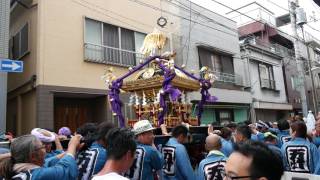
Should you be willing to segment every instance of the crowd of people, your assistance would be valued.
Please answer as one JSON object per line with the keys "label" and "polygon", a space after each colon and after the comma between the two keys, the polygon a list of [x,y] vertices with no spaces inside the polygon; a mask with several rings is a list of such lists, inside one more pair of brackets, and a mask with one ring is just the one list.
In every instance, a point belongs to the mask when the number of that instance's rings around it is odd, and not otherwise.
{"label": "crowd of people", "polygon": [[221,128],[215,128],[210,124],[205,142],[206,152],[202,160],[196,167],[192,166],[188,152],[184,145],[190,139],[189,126],[185,124],[176,126],[169,133],[165,126],[161,125],[162,133],[170,139],[164,144],[158,147],[154,143],[154,128],[148,120],[142,120],[135,123],[132,129],[115,127],[113,123],[103,122],[99,124],[87,123],[78,128],[73,134],[68,127],[62,127],[56,134],[49,130],[38,128],[33,129],[29,134],[13,138],[7,135],[2,138],[11,140],[10,149],[1,149],[0,154],[0,179],[15,179],[19,180],[40,179],[61,179],[126,180],[213,180],[255,179],[264,180],[280,180],[285,171],[301,173],[320,174],[320,122],[320,115],[312,127],[297,115],[292,119],[271,123],[260,121],[256,123],[227,124]]}

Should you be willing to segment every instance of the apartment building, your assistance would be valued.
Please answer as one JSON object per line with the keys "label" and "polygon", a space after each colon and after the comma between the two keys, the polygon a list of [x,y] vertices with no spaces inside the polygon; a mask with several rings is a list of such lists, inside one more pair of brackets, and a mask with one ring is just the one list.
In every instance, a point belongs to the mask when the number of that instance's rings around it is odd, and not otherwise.
{"label": "apartment building", "polygon": [[[203,66],[207,66],[217,78],[210,90],[211,95],[218,96],[218,101],[214,103],[205,105],[201,120],[201,124],[208,124],[213,123],[218,125],[229,122],[235,122],[239,123],[250,119],[250,104],[252,100],[250,92],[245,88],[249,85],[248,80],[248,75],[245,69],[245,63],[240,57],[240,50],[236,22],[195,4],[192,4],[188,1],[180,1],[185,8],[180,10],[182,16],[191,17],[192,21],[180,21],[181,24],[182,44],[180,51],[182,56],[180,64],[185,64],[188,71],[199,71]],[[190,96],[194,106],[193,114],[195,115],[197,111],[197,104],[201,97],[199,93],[191,93]],[[194,23],[194,21],[201,23],[201,24]],[[189,10],[191,5],[192,11]]]}
{"label": "apartment building", "polygon": [[[241,57],[248,62],[246,68],[249,73],[250,81],[250,91],[252,95],[252,117],[256,120],[271,121],[275,121],[288,118],[289,113],[294,109],[287,96],[295,97],[292,91],[288,92],[286,90],[286,84],[290,76],[292,77],[296,71],[296,67],[294,64],[293,43],[279,32],[275,26],[275,19],[272,12],[261,5],[257,3],[251,3],[242,8],[250,8],[255,10],[250,12],[253,17],[255,12],[259,18],[260,17],[258,21],[252,21],[252,19],[242,23],[239,28],[239,32],[241,48]],[[293,65],[294,66],[293,70],[291,70]],[[288,75],[291,72],[293,73]]]}
{"label": "apartment building", "polygon": [[[55,130],[62,126],[68,126],[73,130],[86,122],[99,122],[107,120],[112,120],[116,123],[109,109],[106,86],[101,77],[109,67],[113,67],[115,75],[119,77],[128,71],[128,67],[137,65],[143,57],[138,53],[146,34],[152,32],[157,25],[157,19],[162,16],[162,11],[150,7],[162,7],[171,12],[180,13],[175,6],[167,7],[159,1],[144,1],[148,6],[129,0],[108,1],[100,0],[65,0],[50,1],[36,0],[11,0],[10,35],[10,58],[24,61],[24,72],[20,74],[10,74],[8,78],[7,125],[7,130],[19,134],[29,133],[32,128],[39,127]],[[168,25],[160,30],[174,37],[179,28],[180,17],[163,13],[168,20]],[[172,49],[175,43],[169,40],[166,49]],[[128,100],[127,95],[123,94],[121,98]]]}

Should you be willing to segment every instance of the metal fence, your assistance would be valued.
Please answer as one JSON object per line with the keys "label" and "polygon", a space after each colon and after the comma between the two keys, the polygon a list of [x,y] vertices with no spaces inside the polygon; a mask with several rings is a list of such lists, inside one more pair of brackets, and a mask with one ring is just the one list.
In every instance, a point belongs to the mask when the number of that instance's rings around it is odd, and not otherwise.
{"label": "metal fence", "polygon": [[118,48],[102,45],[98,45],[90,43],[85,43],[84,46],[84,52],[85,60],[88,61],[101,63],[125,66],[135,66],[140,60],[144,58],[145,57],[141,54],[134,51],[126,50]]}
{"label": "metal fence", "polygon": [[217,77],[216,81],[226,83],[230,83],[238,85],[243,85],[242,77],[239,75],[227,73],[225,73],[217,71],[211,71],[211,73],[212,73]]}
{"label": "metal fence", "polygon": [[262,40],[255,37],[251,37],[247,39],[244,43],[247,43],[258,46],[258,47],[263,49],[274,53],[280,56],[287,57],[293,57],[295,56],[294,51],[295,50],[289,49],[279,44],[275,43],[269,43],[262,41]]}

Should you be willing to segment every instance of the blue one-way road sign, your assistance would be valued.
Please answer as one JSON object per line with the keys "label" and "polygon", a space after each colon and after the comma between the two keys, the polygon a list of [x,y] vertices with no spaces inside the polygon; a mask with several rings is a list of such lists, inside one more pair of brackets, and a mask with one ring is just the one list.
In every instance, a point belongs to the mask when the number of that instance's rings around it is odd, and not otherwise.
{"label": "blue one-way road sign", "polygon": [[0,71],[9,72],[23,72],[23,61],[19,61],[6,59],[2,59],[1,61],[0,59]]}

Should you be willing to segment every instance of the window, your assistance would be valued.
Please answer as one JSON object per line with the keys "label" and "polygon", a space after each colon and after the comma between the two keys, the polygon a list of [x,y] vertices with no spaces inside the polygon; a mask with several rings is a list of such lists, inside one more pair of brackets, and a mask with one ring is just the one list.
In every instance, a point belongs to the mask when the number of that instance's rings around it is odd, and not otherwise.
{"label": "window", "polygon": [[199,58],[199,62],[200,68],[204,66],[206,66],[210,69],[217,72],[221,72],[225,73],[234,74],[233,61],[232,56],[225,55],[217,52],[211,51],[201,47],[198,47]]}
{"label": "window", "polygon": [[29,52],[28,47],[28,24],[27,24],[23,26],[21,30],[14,35],[10,41],[10,53],[12,58],[15,59],[19,59],[21,58]]}
{"label": "window", "polygon": [[319,53],[315,51],[314,55],[315,53],[315,62],[316,60],[319,64],[320,60],[320,53]]}
{"label": "window", "polygon": [[137,64],[137,62],[142,56],[136,53],[142,45],[144,38],[146,35],[142,33],[135,32],[131,30],[109,24],[101,22],[86,18],[85,21],[85,59],[91,61],[95,61],[105,63],[123,65],[131,66]]}
{"label": "window", "polygon": [[232,109],[216,109],[216,118],[220,124],[220,125],[223,124],[227,124],[234,121],[234,113]]}
{"label": "window", "polygon": [[296,76],[292,76],[291,79],[291,83],[293,91],[294,90],[299,90],[299,84],[298,77]]}
{"label": "window", "polygon": [[260,82],[261,88],[272,89],[276,90],[275,89],[275,82],[274,78],[273,69],[272,65],[264,64],[258,64],[260,78]]}

